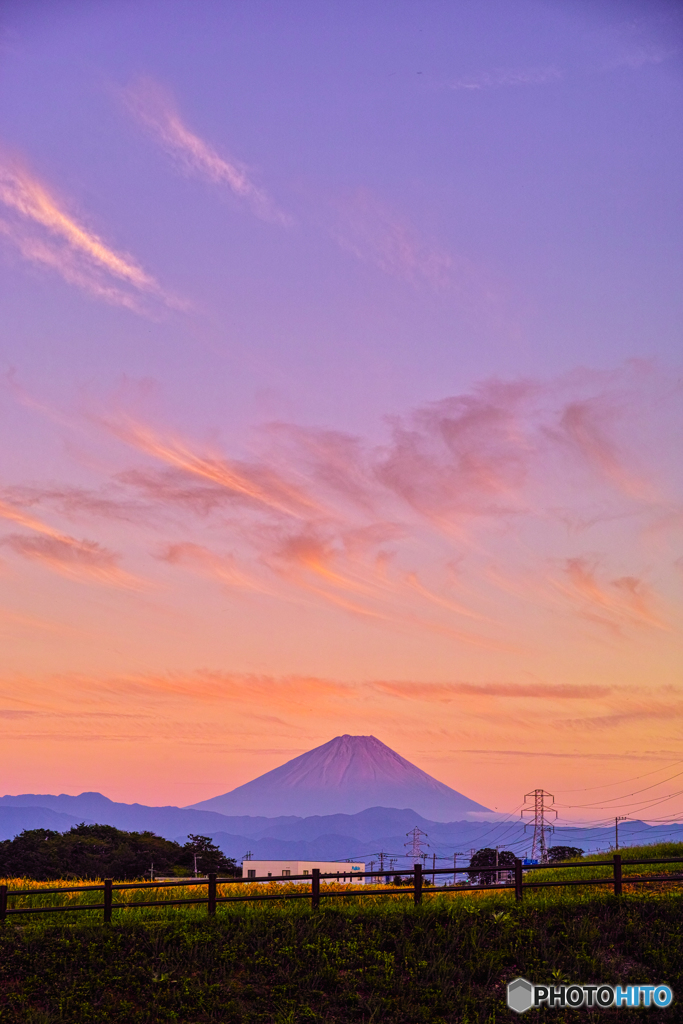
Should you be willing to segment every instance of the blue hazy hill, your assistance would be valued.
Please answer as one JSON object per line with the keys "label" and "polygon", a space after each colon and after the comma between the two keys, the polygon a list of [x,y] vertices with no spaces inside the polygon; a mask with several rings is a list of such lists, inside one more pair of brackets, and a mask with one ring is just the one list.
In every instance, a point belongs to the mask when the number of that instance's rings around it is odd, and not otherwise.
{"label": "blue hazy hill", "polygon": [[[159,807],[114,802],[98,793],[85,793],[78,796],[29,794],[0,797],[0,839],[9,839],[25,829],[42,828],[65,831],[79,822],[108,824],[129,831],[152,831],[167,838],[184,842],[189,832],[210,835],[226,854],[240,861],[249,850],[255,859],[376,859],[381,850],[406,867],[406,833],[416,826],[427,834],[425,852],[438,858],[452,858],[454,850],[463,852],[458,862],[462,864],[473,848],[502,846],[523,856],[530,848],[531,836],[519,820],[433,822],[409,808],[372,807],[355,814],[318,815],[305,817],[226,816],[219,813],[167,806]],[[683,840],[683,825],[670,824],[650,826],[641,821],[623,821],[619,827],[620,846]],[[609,848],[614,841],[614,828],[590,828],[559,826],[549,843],[582,847],[587,852]]]}

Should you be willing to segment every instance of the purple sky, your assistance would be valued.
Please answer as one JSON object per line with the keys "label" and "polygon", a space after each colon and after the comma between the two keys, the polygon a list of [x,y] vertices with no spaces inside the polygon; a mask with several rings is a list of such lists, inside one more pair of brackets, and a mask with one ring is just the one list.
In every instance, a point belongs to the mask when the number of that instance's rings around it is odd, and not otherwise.
{"label": "purple sky", "polygon": [[[28,686],[36,715],[82,715],[116,677],[160,680],[175,672],[314,681],[346,685],[580,686],[611,687],[613,710],[655,682],[673,687],[680,667],[680,464],[682,69],[682,12],[677,2],[495,0],[387,2],[5,1],[0,10],[0,501],[0,603],[7,642],[0,666],[8,706]],[[506,712],[481,691],[469,725],[444,719],[436,742],[425,710],[418,728],[390,690],[349,717],[330,705],[313,723],[304,711],[268,720],[268,685],[244,708],[233,738],[212,739],[210,778],[199,770],[186,801],[212,795],[226,762],[242,781],[339,732],[371,731],[428,770],[491,806],[493,781],[476,790],[480,752],[513,749],[542,758],[549,745],[532,734],[533,708],[516,709],[526,739],[505,742]],[[62,788],[116,788],[123,740],[100,731],[110,774],[91,778],[85,764],[88,734],[76,728]],[[180,802],[163,755],[157,778],[140,761],[118,793]],[[7,717],[19,761],[14,787],[48,786],[32,769],[35,738],[53,735]],[[610,732],[610,757],[650,756],[657,744]],[[188,683],[187,706],[168,713],[168,729],[207,711]],[[163,745],[150,705],[132,734]],[[101,716],[131,715],[126,687]],[[431,600],[443,618],[425,620],[417,600]],[[670,726],[665,751],[680,750],[680,729]],[[584,709],[586,720],[604,720],[603,707]],[[519,766],[510,793],[529,785]],[[566,756],[588,756],[572,736]],[[138,768],[151,790],[136,791]],[[57,742],[43,770],[59,762]]]}

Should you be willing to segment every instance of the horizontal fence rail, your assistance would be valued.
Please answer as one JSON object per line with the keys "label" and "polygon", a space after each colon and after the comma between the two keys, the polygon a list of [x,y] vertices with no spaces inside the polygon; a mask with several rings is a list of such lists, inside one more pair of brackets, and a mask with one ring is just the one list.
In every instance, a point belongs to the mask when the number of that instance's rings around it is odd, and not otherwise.
{"label": "horizontal fence rail", "polygon": [[[367,887],[339,890],[323,890],[320,883],[348,882],[354,879],[370,878],[371,882],[391,875],[387,871],[321,873],[318,868],[305,875],[249,878],[223,877],[211,874],[204,878],[185,880],[160,880],[148,882],[114,882],[111,878],[95,884],[36,889],[9,889],[6,884],[0,885],[0,923],[12,915],[90,910],[102,910],[104,922],[110,922],[114,910],[206,904],[209,915],[215,915],[218,903],[252,902],[305,899],[310,900],[313,909],[319,907],[321,898],[412,895],[415,904],[421,903],[425,888],[425,875],[453,875],[455,884],[429,885],[428,894],[490,890],[514,890],[516,899],[523,899],[524,891],[563,886],[612,886],[615,895],[622,895],[623,885],[683,881],[683,873],[623,875],[623,867],[683,863],[683,857],[670,857],[654,859],[622,859],[621,855],[615,854],[610,860],[525,865],[516,857],[514,864],[482,867],[471,864],[460,868],[431,868],[426,872],[421,864],[415,864],[413,869],[401,871],[401,875],[412,876],[412,884],[376,889]],[[175,887],[206,887],[206,895],[169,899],[126,902],[114,901],[114,894],[128,890],[171,889]],[[102,902],[28,907],[12,907],[8,900],[21,896],[41,897],[81,892],[103,893]],[[218,884],[287,883],[304,882],[310,884],[310,890],[302,892],[250,893],[244,895],[219,895]],[[599,867],[612,867],[610,877],[534,881],[525,879],[525,874],[560,869],[586,870]],[[455,878],[459,874],[490,876],[492,880],[473,884],[456,883]],[[502,881],[500,876],[507,876],[508,881]]]}

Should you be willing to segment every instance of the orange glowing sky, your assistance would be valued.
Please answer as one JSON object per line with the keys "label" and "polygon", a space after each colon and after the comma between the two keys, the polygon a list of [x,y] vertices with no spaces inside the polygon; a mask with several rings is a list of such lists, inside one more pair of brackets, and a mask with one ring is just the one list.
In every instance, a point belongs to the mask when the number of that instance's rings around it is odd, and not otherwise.
{"label": "orange glowing sky", "polygon": [[[557,16],[522,2],[523,27],[504,23],[486,40],[490,4],[473,5],[461,28],[470,48],[443,42],[440,4],[399,3],[394,50],[387,52],[376,13],[347,13],[365,42],[352,58],[332,29],[341,10],[264,29],[257,14],[211,3],[200,26],[175,1],[149,4],[139,23],[115,4],[77,5],[40,21],[10,2],[4,15],[8,49],[0,114],[0,235],[4,324],[0,397],[0,727],[6,793],[98,790],[115,799],[185,805],[225,791],[340,733],[373,734],[422,768],[486,806],[509,812],[532,787],[565,793],[659,769],[682,758],[683,420],[673,144],[666,132],[680,104],[680,67],[654,14],[636,40],[604,10],[603,25],[560,3]],[[311,89],[303,96],[294,66],[273,67],[261,30],[285,60],[291,32]],[[419,14],[430,42],[414,70],[413,21]],[[557,191],[557,165],[569,168],[570,193]],[[683,815],[683,798],[675,797],[660,814]],[[521,33],[539,50],[516,58]],[[243,63],[227,68],[217,38]],[[567,131],[548,137],[561,108]],[[350,59],[358,62],[360,85],[349,82]],[[369,103],[377,121],[361,124]]]}

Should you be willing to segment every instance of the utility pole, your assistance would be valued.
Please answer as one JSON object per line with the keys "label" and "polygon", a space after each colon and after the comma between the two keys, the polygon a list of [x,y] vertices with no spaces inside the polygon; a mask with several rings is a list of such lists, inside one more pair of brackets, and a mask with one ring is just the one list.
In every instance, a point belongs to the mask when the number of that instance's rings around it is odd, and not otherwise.
{"label": "utility pole", "polygon": [[[498,845],[495,847],[496,855],[496,869],[499,865],[499,852],[503,847]],[[496,883],[500,882],[501,872],[496,870]],[[510,873],[508,869],[508,875]]]}
{"label": "utility pole", "polygon": [[381,851],[376,855],[379,857],[380,865],[380,878],[384,873],[384,864],[385,858],[389,858],[389,854],[385,851]]}
{"label": "utility pole", "polygon": [[374,877],[372,874],[374,866],[375,861],[371,859],[370,864],[370,869],[371,875],[370,879],[371,883],[374,883]]}
{"label": "utility pole", "polygon": [[434,852],[433,857],[433,863],[432,868],[433,866],[432,879],[432,884],[434,887],[435,883],[435,869],[436,855]]}
{"label": "utility pole", "polygon": [[196,878],[198,877],[197,866],[197,854],[195,851],[194,856],[194,877]]}
{"label": "utility pole", "polygon": [[[558,812],[549,806],[546,800],[550,803],[554,803],[554,796],[539,788],[524,795],[525,802],[533,797],[533,804],[529,806],[524,806],[521,811],[521,817],[524,818],[525,813],[533,815],[533,824],[534,828],[532,844],[531,859],[538,859],[543,863],[547,863],[547,855],[546,834],[554,832],[554,826],[550,824],[546,816],[552,813],[557,818]],[[525,831],[532,822],[525,823]]]}
{"label": "utility pole", "polygon": [[618,822],[624,820],[628,820],[628,816],[615,816],[615,849],[617,850],[619,849],[618,830]]}
{"label": "utility pole", "polygon": [[457,875],[456,871],[457,865],[457,856],[462,855],[466,855],[462,852],[458,851],[453,853],[453,868],[454,872],[453,877],[453,885],[457,884]]}

